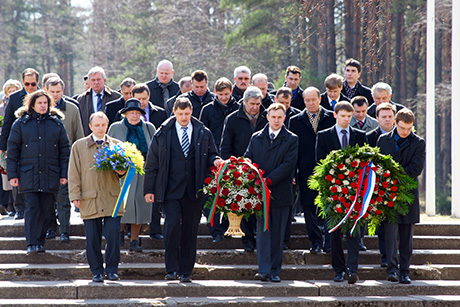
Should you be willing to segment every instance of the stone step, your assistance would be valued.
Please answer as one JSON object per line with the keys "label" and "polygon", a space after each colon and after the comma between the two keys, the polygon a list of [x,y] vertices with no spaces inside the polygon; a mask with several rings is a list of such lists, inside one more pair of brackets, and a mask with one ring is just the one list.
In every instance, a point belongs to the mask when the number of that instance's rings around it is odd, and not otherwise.
{"label": "stone step", "polygon": [[[0,264],[0,281],[40,281],[85,279],[92,278],[88,265],[83,263],[75,264],[29,264],[12,263],[8,264]],[[252,280],[257,270],[257,265],[206,265],[196,264],[192,278],[198,280]],[[280,275],[282,280],[317,280],[332,279],[335,275],[330,265],[284,265]],[[119,267],[119,275],[124,280],[162,280],[165,274],[164,263],[122,263]],[[415,280],[460,280],[460,265],[431,264],[427,265],[411,265],[411,278]],[[386,270],[378,265],[359,265],[358,274],[362,280],[386,280]]]}
{"label": "stone step", "polygon": [[[48,250],[45,255],[38,255],[38,257],[32,257],[27,255],[25,250],[2,250],[0,253],[0,263],[13,263],[46,264],[53,263],[57,264],[64,263],[81,263],[86,264],[85,250]],[[225,250],[197,250],[197,264],[231,265],[257,264],[257,253],[245,253],[243,249],[233,249]],[[460,263],[460,250],[415,250],[410,263],[414,265],[433,264],[456,264]],[[331,263],[331,258],[330,254],[312,254],[307,250],[289,250],[284,252],[283,264],[287,265],[306,264],[321,264],[326,265]],[[145,250],[141,253],[134,252],[130,252],[126,250],[121,250],[121,263],[164,263],[164,250],[154,249],[156,250]],[[380,264],[381,256],[379,250],[368,250],[365,252],[360,252],[359,261],[360,264]]]}
{"label": "stone step", "polygon": [[[460,236],[414,236],[413,249],[460,249]],[[217,244],[212,244],[212,237],[208,235],[199,235],[197,242],[197,249],[239,249],[243,247],[241,239],[230,238],[226,238],[221,242]],[[72,236],[70,243],[66,244],[60,243],[59,239],[46,240],[45,248],[49,250],[59,250],[63,249],[74,250],[78,250],[85,249],[85,237],[81,236]],[[0,237],[0,250],[20,250],[26,248],[26,242],[24,237]],[[289,245],[290,249],[300,250],[309,249],[311,246],[307,236],[301,235],[292,235]],[[145,235],[141,237],[142,243],[142,247],[146,249],[163,249],[163,242],[153,240]],[[365,236],[364,241],[365,245],[370,249],[378,249],[378,237]],[[129,243],[125,240],[126,249]],[[103,240],[103,246],[106,244]]]}

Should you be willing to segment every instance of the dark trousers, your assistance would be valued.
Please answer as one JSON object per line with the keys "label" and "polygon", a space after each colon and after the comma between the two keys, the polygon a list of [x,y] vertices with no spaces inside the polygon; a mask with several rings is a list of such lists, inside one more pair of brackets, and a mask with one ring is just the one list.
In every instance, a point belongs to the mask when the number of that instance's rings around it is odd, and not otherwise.
{"label": "dark trousers", "polygon": [[92,274],[104,274],[104,262],[101,250],[102,238],[102,232],[106,240],[105,253],[105,262],[106,264],[105,273],[118,273],[118,266],[120,259],[120,245],[119,236],[121,225],[121,217],[117,217],[113,218],[109,216],[84,220],[84,224],[86,239],[86,255]]}
{"label": "dark trousers", "polygon": [[253,248],[256,246],[256,242],[255,238],[256,234],[255,231],[257,222],[256,221],[255,215],[250,215],[248,219],[249,220],[247,220],[243,218],[241,222],[240,226],[242,230],[245,234],[246,235],[242,237],[242,242],[244,247],[247,248]]}
{"label": "dark trousers", "polygon": [[[211,226],[211,223],[207,223],[207,224],[208,229],[214,239],[217,235],[224,236],[224,234],[228,228],[229,224],[228,219],[224,217],[223,216],[221,221],[221,214],[219,213],[215,213],[213,219],[213,226]],[[203,208],[203,213],[206,219],[208,219],[210,212],[211,208]]]}
{"label": "dark trousers", "polygon": [[156,203],[153,204],[151,219],[150,228],[150,235],[158,234],[162,234],[161,225],[160,226],[161,212],[160,213],[161,208],[160,205]]}
{"label": "dark trousers", "polygon": [[177,272],[180,275],[191,275],[193,270],[196,258],[196,248],[198,228],[201,216],[201,200],[193,200],[186,196],[180,199],[176,199],[166,200],[163,207],[165,216],[164,233],[165,261],[165,268],[167,273]]}
{"label": "dark trousers", "polygon": [[317,208],[314,204],[306,204],[308,205],[303,205],[305,222],[306,227],[309,240],[310,240],[312,247],[318,247],[323,248],[323,238],[321,232],[321,230],[318,225]]}
{"label": "dark trousers", "polygon": [[347,254],[347,259],[345,262],[345,258],[342,241],[344,234],[342,233],[340,227],[337,230],[331,233],[331,250],[332,266],[336,274],[343,272],[348,272],[351,274],[356,274],[358,269],[359,243],[360,238],[360,234],[352,237],[349,233],[345,234],[348,253]]}
{"label": "dark trousers", "polygon": [[50,210],[50,207],[54,206],[54,193],[33,192],[21,194],[25,201],[25,212],[24,210],[25,223],[24,221],[27,246],[28,245],[44,245],[46,233],[50,218],[49,214]]}
{"label": "dark trousers", "polygon": [[388,262],[387,273],[390,274],[398,273],[398,240],[399,242],[399,276],[409,276],[409,270],[410,262],[413,250],[413,244],[414,224],[385,224],[385,239],[387,260]]}
{"label": "dark trousers", "polygon": [[385,223],[383,223],[377,228],[376,233],[378,237],[379,246],[379,250],[381,255],[381,262],[387,262],[386,248],[385,239]]}
{"label": "dark trousers", "polygon": [[269,217],[269,231],[264,231],[264,220],[257,216],[257,249],[258,269],[259,273],[267,273],[273,276],[279,276],[281,269],[283,257],[283,252],[284,238],[287,220],[289,216],[290,207],[274,207],[270,208]]}
{"label": "dark trousers", "polygon": [[[50,222],[48,228],[49,232],[50,231],[56,232],[57,228],[57,218],[59,221],[59,229],[61,234],[63,233],[70,234],[70,224],[71,206],[68,194],[68,184],[64,185],[60,185],[59,191],[56,195],[56,200],[54,205],[51,209],[50,214]],[[57,210],[57,215],[55,214]]]}
{"label": "dark trousers", "polygon": [[19,193],[18,187],[13,187],[12,190],[13,199],[15,211],[18,212],[24,212],[25,208],[25,203],[24,194],[20,193],[22,194]]}

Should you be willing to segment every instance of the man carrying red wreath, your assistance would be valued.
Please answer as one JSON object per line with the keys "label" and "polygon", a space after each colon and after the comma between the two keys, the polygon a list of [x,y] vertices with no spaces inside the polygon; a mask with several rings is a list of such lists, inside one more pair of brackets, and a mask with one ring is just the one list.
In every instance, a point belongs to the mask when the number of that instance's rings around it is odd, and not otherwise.
{"label": "man carrying red wreath", "polygon": [[[284,105],[277,103],[270,105],[267,111],[267,117],[268,123],[263,130],[253,134],[245,154],[245,157],[258,164],[265,172],[265,178],[271,192],[271,197],[269,209],[269,231],[264,231],[264,223],[263,218],[257,216],[257,235],[256,242],[257,246],[258,272],[255,276],[256,280],[277,282],[281,281],[279,276],[282,264],[284,239],[285,232],[291,205],[293,201],[292,184],[292,180],[294,176],[297,161],[298,147],[298,137],[285,128],[283,124],[286,110]],[[255,189],[251,186],[249,189]]]}

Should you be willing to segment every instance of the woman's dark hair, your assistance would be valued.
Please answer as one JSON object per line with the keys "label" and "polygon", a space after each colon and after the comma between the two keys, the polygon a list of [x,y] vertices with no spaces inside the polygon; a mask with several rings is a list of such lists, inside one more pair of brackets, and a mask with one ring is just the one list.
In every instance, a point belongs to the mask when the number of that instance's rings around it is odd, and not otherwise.
{"label": "woman's dark hair", "polygon": [[47,98],[48,104],[48,112],[52,106],[53,108],[55,104],[55,103],[47,92],[41,89],[38,90],[30,94],[25,97],[23,105],[28,107],[27,108],[27,112],[30,113],[35,105],[36,101],[39,97],[45,96]]}

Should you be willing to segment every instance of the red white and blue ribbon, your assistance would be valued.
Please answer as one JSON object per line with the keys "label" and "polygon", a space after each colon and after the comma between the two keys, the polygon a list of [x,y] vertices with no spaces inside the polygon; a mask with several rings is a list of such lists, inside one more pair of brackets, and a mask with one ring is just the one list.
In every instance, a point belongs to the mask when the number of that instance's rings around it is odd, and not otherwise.
{"label": "red white and blue ribbon", "polygon": [[344,218],[334,227],[328,232],[331,233],[340,227],[348,218],[352,213],[354,208],[357,203],[358,197],[360,194],[362,187],[364,192],[363,199],[360,211],[358,216],[350,232],[350,236],[351,236],[360,218],[362,218],[366,213],[371,199],[373,194],[376,180],[376,176],[375,171],[371,168],[374,167],[373,162],[368,162],[363,168],[359,170],[358,188],[357,189],[355,198],[353,203],[348,210]]}

